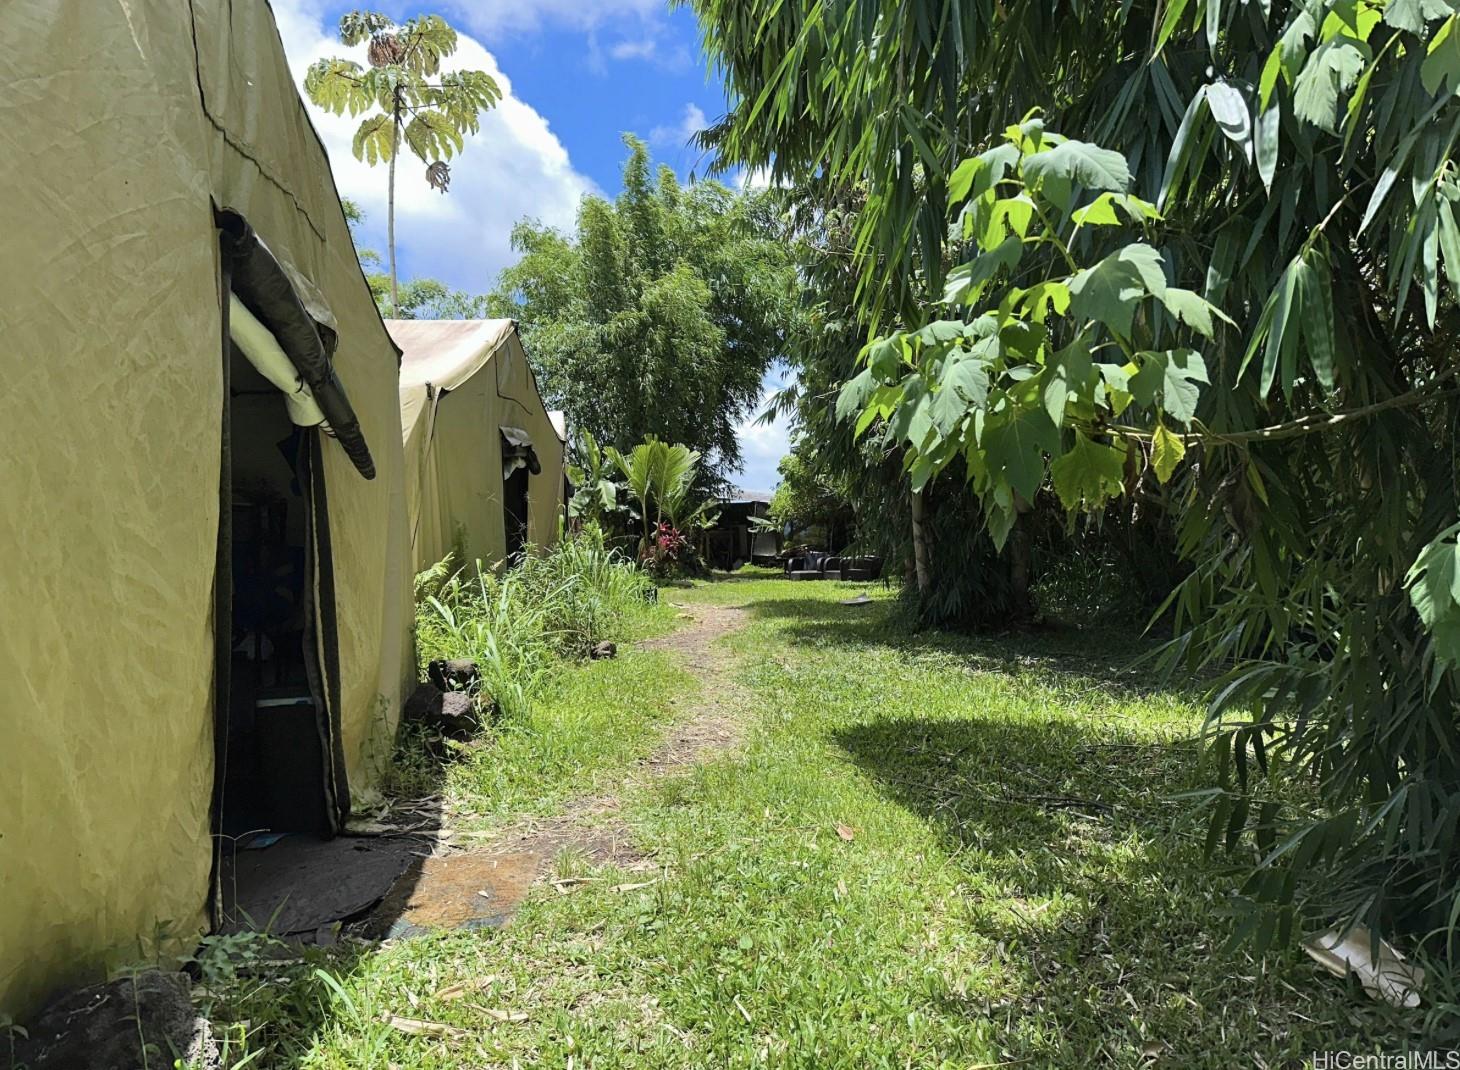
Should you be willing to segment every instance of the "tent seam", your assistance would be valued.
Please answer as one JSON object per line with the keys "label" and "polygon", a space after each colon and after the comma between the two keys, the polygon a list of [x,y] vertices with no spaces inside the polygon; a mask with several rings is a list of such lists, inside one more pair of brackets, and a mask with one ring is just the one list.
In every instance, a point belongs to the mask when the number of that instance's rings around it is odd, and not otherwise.
{"label": "tent seam", "polygon": [[[270,169],[255,155],[256,150],[248,143],[234,134],[212,111],[202,77],[200,47],[198,41],[196,12],[193,0],[188,0],[189,22],[195,61],[194,70],[201,110],[205,117],[226,142],[257,168],[260,175],[287,196],[323,245],[327,242],[325,235],[295,191],[272,174]],[[316,141],[319,136],[315,130]]]}

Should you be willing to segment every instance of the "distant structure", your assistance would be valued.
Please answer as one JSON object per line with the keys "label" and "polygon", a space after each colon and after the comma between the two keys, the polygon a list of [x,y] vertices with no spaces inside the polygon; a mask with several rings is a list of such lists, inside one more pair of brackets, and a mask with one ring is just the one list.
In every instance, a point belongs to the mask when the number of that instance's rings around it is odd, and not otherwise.
{"label": "distant structure", "polygon": [[714,568],[729,571],[747,563],[773,565],[777,563],[780,550],[780,533],[776,529],[751,522],[766,519],[773,494],[769,491],[736,488],[732,494],[720,499],[720,511],[717,523],[705,533],[705,562]]}

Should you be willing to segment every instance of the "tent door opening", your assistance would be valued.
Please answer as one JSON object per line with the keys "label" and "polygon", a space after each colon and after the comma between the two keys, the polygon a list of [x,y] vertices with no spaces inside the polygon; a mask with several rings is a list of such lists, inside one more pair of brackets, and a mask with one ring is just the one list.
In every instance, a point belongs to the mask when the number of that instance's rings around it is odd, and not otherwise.
{"label": "tent door opening", "polygon": [[230,345],[228,416],[229,439],[226,549],[220,547],[220,565],[226,565],[230,607],[229,619],[217,625],[229,631],[226,655],[227,694],[221,712],[216,825],[225,838],[261,831],[301,833],[323,837],[333,834],[329,721],[320,670],[321,633],[316,603],[321,584],[318,509],[322,485],[317,463],[318,430],[292,425],[278,391],[259,374],[235,345]]}
{"label": "tent door opening", "polygon": [[542,468],[527,432],[516,427],[502,427],[499,432],[503,466],[503,506],[506,554],[509,561],[518,556],[527,544],[529,532],[529,496],[530,476],[541,474]]}
{"label": "tent door opening", "polygon": [[528,492],[529,474],[526,468],[518,468],[504,479],[503,491],[506,550],[509,559],[514,558],[520,554],[527,542]]}

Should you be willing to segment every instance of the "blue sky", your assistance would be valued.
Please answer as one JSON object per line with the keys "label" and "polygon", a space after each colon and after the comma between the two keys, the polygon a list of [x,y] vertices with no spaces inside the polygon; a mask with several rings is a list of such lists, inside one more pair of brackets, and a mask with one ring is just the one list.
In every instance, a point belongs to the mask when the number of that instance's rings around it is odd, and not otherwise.
{"label": "blue sky", "polygon": [[[666,0],[441,0],[435,6],[381,0],[374,6],[397,18],[432,10],[446,16],[463,35],[457,64],[491,71],[507,90],[504,101],[484,119],[482,130],[453,165],[452,191],[445,197],[429,189],[415,167],[403,165],[397,191],[397,247],[403,275],[431,275],[476,293],[489,289],[497,273],[515,258],[507,242],[512,224],[525,215],[565,228],[571,227],[579,199],[588,192],[616,193],[624,154],[621,135],[632,131],[648,141],[657,159],[672,165],[683,178],[705,171],[707,160],[687,142],[693,133],[724,110],[723,89],[707,72],[692,14],[668,9]],[[366,212],[364,243],[384,249],[385,172],[354,161],[349,149],[352,121],[315,112],[313,117],[326,143],[342,194],[356,200]],[[340,13],[359,5],[322,0],[271,0],[296,77],[316,58],[345,52],[333,37]],[[786,427],[757,427],[747,422],[740,435],[746,465],[737,482],[751,489],[770,489],[777,481],[776,464],[786,450]]]}

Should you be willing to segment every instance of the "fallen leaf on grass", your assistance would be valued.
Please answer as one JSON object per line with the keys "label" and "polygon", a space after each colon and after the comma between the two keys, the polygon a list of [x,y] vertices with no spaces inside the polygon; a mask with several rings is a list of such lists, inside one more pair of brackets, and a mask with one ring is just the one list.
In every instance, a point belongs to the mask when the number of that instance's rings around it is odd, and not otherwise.
{"label": "fallen leaf on grass", "polygon": [[853,841],[855,834],[855,830],[849,826],[838,822],[835,827],[838,836],[845,841]]}
{"label": "fallen leaf on grass", "polygon": [[550,881],[551,886],[560,894],[567,894],[579,886],[596,880],[596,878],[586,877],[567,877]]}
{"label": "fallen leaf on grass", "polygon": [[468,1031],[450,1025],[388,1014],[384,1018],[385,1023],[396,1030],[406,1034],[444,1038],[464,1037]]}
{"label": "fallen leaf on grass", "polygon": [[487,990],[494,983],[500,979],[498,975],[491,974],[482,977],[473,982],[459,982],[448,985],[440,989],[433,994],[432,999],[447,1002],[458,999],[472,990]]}
{"label": "fallen leaf on grass", "polygon": [[747,1024],[753,1024],[752,1017],[740,1000],[737,994],[733,999],[734,1004],[744,1018]]}
{"label": "fallen leaf on grass", "polygon": [[524,1012],[516,1012],[495,1008],[479,1008],[489,1017],[498,1022],[511,1023],[519,1023],[527,1021],[529,1016]]}
{"label": "fallen leaf on grass", "polygon": [[658,883],[658,878],[644,882],[626,883],[613,886],[611,890],[615,892],[627,892],[642,889]]}

